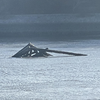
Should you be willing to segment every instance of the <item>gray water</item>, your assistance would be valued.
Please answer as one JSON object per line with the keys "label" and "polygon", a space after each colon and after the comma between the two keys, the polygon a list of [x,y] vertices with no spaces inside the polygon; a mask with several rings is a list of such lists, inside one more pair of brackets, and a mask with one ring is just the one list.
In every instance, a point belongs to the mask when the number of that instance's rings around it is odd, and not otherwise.
{"label": "gray water", "polygon": [[46,42],[40,41],[36,42],[32,42],[35,46],[43,48],[49,47],[51,49],[66,51],[76,52],[81,53],[88,54],[88,56],[73,56],[58,54],[53,54],[54,56],[53,57],[43,58],[12,58],[11,56],[13,55],[27,44],[27,43],[23,42],[7,43],[4,42],[0,43],[0,100],[100,100],[100,56],[99,58],[100,52],[100,40],[88,40],[84,41],[80,40],[82,41],[76,41],[64,42],[60,41],[58,42]]}

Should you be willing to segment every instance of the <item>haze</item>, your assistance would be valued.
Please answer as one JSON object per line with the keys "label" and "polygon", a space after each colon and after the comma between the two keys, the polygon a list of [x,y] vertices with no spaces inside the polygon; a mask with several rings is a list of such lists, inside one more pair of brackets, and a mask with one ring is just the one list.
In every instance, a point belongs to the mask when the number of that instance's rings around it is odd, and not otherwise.
{"label": "haze", "polygon": [[69,39],[80,39],[99,38],[100,26],[99,21],[100,23],[100,0],[0,0],[0,37],[3,38],[12,38],[16,37],[21,38],[25,38],[29,37],[34,38],[40,37],[42,39],[50,39],[50,37],[55,39],[54,37],[57,36],[58,40]]}

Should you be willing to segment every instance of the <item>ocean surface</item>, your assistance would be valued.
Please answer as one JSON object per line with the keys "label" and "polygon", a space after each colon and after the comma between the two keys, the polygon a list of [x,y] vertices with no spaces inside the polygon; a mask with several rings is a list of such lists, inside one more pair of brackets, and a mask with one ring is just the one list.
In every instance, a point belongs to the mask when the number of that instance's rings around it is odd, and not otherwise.
{"label": "ocean surface", "polygon": [[46,58],[41,57],[39,58],[12,58],[11,56],[13,55],[29,43],[25,42],[0,42],[0,100],[100,100],[100,40],[79,40],[77,41],[51,41],[53,42],[45,41],[29,41],[38,47],[45,48],[47,48],[57,50],[74,52],[79,53],[87,54],[89,56],[72,56],[60,54],[53,54],[54,56]]}

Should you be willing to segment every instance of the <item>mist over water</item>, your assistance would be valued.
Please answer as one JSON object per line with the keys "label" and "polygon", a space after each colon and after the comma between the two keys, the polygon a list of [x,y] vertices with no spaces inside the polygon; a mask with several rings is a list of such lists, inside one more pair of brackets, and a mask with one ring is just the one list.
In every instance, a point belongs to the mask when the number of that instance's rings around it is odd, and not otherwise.
{"label": "mist over water", "polygon": [[[0,0],[0,100],[100,100],[100,39],[100,0]],[[61,54],[52,54],[53,56],[46,58],[12,58],[12,56],[28,44],[30,42],[37,47],[42,48],[48,48],[53,50],[57,50],[78,53],[87,54],[87,56],[73,56]]]}
{"label": "mist over water", "polygon": [[4,15],[0,16],[0,37],[1,39],[5,39],[12,40],[13,38],[17,40],[18,39],[22,40],[26,39],[35,40],[50,40],[61,41],[72,40],[95,39],[99,39],[100,37],[100,22],[100,14],[89,14],[85,15],[77,14],[36,14],[32,15]]}
{"label": "mist over water", "polygon": [[0,41],[1,39],[5,40],[8,39],[9,41],[14,39],[16,40],[20,39],[22,41],[26,39],[30,39],[39,41],[40,40],[46,40],[55,41],[53,40],[61,41],[74,40],[95,39],[99,39],[100,37],[100,7],[99,5],[100,1],[98,0],[53,0],[41,0],[43,1],[37,0],[12,0],[1,0],[0,3]]}

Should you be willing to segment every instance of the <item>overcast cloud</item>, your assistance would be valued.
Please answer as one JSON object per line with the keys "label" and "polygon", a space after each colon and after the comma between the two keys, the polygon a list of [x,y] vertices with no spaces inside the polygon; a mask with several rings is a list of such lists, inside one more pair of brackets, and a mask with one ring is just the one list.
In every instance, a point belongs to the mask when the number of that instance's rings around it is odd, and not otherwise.
{"label": "overcast cloud", "polygon": [[62,14],[71,13],[99,13],[100,11],[100,0],[0,0],[0,14],[18,14],[16,15],[21,14],[60,14],[64,13]]}

